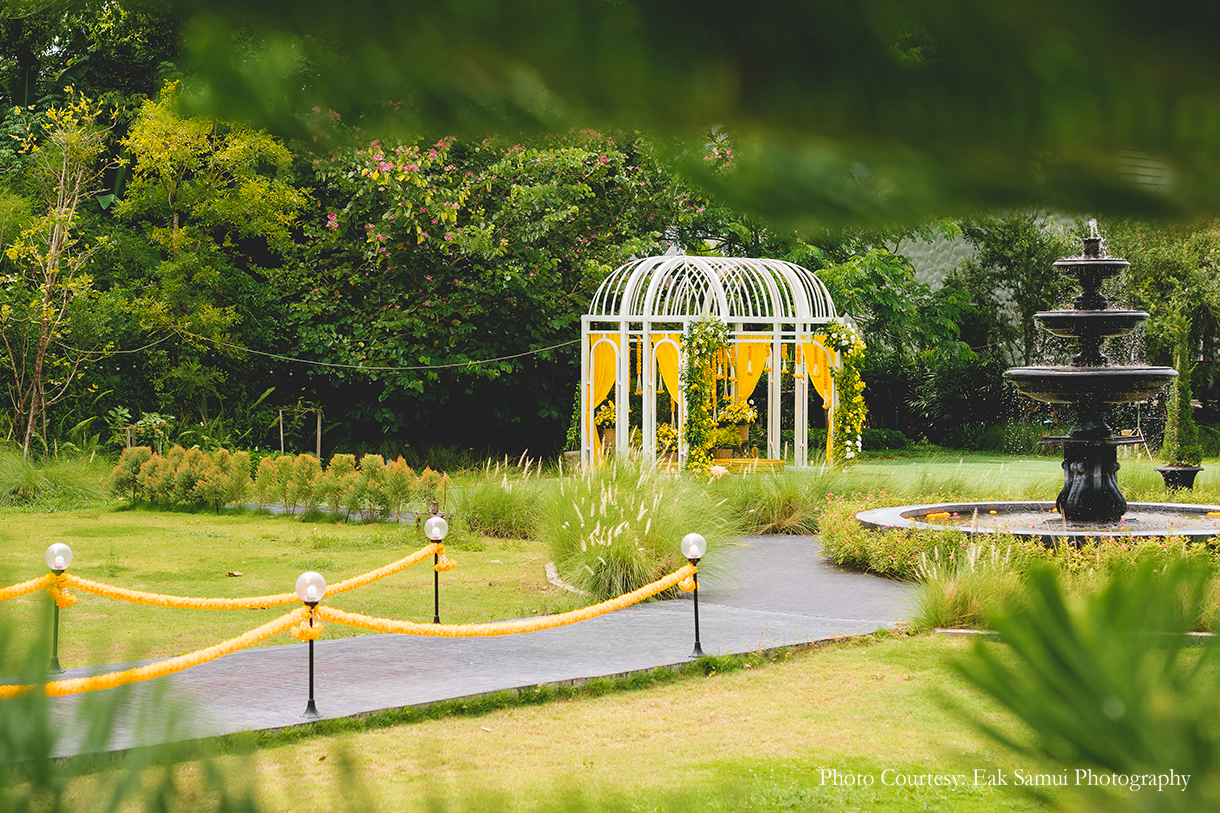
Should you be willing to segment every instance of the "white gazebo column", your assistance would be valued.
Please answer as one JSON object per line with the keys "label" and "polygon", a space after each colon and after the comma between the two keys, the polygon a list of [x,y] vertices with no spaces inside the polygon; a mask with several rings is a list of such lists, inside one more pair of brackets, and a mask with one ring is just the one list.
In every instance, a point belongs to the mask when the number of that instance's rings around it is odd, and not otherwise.
{"label": "white gazebo column", "polygon": [[770,368],[768,376],[767,437],[768,459],[780,459],[782,452],[781,429],[781,417],[782,413],[781,392],[782,341],[780,324],[776,323],[773,328]]}
{"label": "white gazebo column", "polygon": [[590,390],[592,385],[591,376],[591,356],[589,322],[589,316],[584,316],[581,321],[581,369],[579,399],[580,403],[580,424],[581,428],[580,443],[581,465],[582,471],[589,471],[592,466],[592,449],[589,441],[591,433],[589,410]]}
{"label": "white gazebo column", "polygon": [[797,324],[796,329],[794,352],[794,467],[801,469],[807,468],[808,464],[808,380],[806,362],[801,341],[806,326]]}
{"label": "white gazebo column", "polygon": [[616,399],[616,454],[624,459],[629,449],[630,423],[630,395],[631,391],[630,370],[630,334],[627,321],[619,321],[619,345],[618,368],[615,385]]}
{"label": "white gazebo column", "polygon": [[642,325],[641,337],[642,345],[641,357],[642,361],[640,374],[643,379],[642,412],[642,454],[647,465],[655,465],[657,456],[656,447],[656,380],[657,372],[655,368],[651,328],[651,323],[645,319]]}

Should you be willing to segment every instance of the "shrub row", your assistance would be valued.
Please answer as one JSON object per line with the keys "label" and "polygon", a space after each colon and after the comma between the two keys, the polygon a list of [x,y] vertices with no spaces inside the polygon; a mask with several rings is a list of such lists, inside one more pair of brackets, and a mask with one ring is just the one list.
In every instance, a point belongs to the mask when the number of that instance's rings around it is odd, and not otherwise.
{"label": "shrub row", "polygon": [[250,455],[243,450],[232,454],[223,448],[211,453],[174,446],[163,457],[145,446],[125,449],[106,483],[112,494],[156,505],[214,506],[218,512],[222,506],[254,500],[260,509],[272,504],[282,504],[289,513],[317,511],[324,508],[349,518],[402,517],[404,512],[426,507],[448,483],[448,477],[426,467],[419,475],[401,458],[387,462],[380,455],[366,454],[359,459],[349,454],[335,454],[325,468],[313,454],[262,457],[252,478]]}

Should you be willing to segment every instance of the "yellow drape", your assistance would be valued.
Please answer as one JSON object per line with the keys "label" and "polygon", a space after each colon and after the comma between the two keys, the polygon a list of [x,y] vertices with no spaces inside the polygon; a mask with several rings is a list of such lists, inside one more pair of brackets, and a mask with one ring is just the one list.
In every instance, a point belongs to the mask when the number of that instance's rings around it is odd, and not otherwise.
{"label": "yellow drape", "polygon": [[831,394],[833,383],[831,375],[833,366],[830,356],[824,347],[813,342],[822,342],[826,341],[826,336],[817,336],[811,341],[803,341],[801,346],[806,370],[810,380],[828,408],[831,406]]}
{"label": "yellow drape", "polygon": [[[603,334],[590,334],[591,350],[592,385],[586,418],[594,439],[592,445],[593,468],[600,468],[604,458],[599,430],[594,421],[594,416],[597,408],[616,382],[618,350],[621,337],[617,334],[605,333]],[[621,406],[616,404],[616,410]]]}
{"label": "yellow drape", "polygon": [[771,347],[771,340],[756,341],[738,340],[735,345],[734,363],[736,368],[737,390],[737,398],[741,400],[748,399],[752,394],[763,372]]}
{"label": "yellow drape", "polygon": [[[654,351],[657,367],[661,374],[664,384],[670,395],[676,402],[680,396],[679,356],[677,343],[680,339],[680,334],[653,335]],[[672,341],[663,341],[667,339]]]}
{"label": "yellow drape", "polygon": [[828,339],[825,335],[814,336],[812,341],[802,341],[801,346],[806,371],[815,389],[821,397],[828,411],[826,456],[828,464],[833,465],[832,443],[834,415],[833,398],[832,359],[822,344]]}

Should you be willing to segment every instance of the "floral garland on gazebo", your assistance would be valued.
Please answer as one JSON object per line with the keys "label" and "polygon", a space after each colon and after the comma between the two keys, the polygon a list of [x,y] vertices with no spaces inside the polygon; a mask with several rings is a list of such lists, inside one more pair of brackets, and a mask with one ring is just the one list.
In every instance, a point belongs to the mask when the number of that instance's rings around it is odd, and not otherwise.
{"label": "floral garland on gazebo", "polygon": [[687,470],[703,473],[709,472],[712,464],[711,450],[716,423],[712,416],[716,401],[716,381],[713,362],[717,354],[728,344],[729,327],[715,316],[707,315],[690,325],[681,340],[684,358],[680,379],[687,410],[683,434],[687,444]]}
{"label": "floral garland on gazebo", "polygon": [[866,348],[865,343],[851,326],[839,322],[828,325],[825,332],[827,345],[839,353],[840,365],[831,372],[835,390],[838,395],[838,403],[833,411],[832,430],[830,441],[830,458],[835,467],[847,465],[858,457],[862,449],[862,430],[867,412],[863,394],[865,384],[859,372]]}

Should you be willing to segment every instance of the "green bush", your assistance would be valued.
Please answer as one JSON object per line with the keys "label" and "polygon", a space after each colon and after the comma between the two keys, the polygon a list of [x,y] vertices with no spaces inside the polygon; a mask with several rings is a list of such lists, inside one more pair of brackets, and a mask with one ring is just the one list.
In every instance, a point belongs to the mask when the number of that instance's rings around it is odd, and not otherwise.
{"label": "green bush", "polygon": [[1220,426],[1208,425],[1197,425],[1198,440],[1202,449],[1204,457],[1211,458],[1215,458],[1220,457]]}
{"label": "green bush", "polygon": [[416,479],[413,470],[401,456],[396,459],[387,463],[383,487],[385,499],[386,510],[394,515],[396,521],[401,521],[403,511],[410,502],[414,493]]}
{"label": "green bush", "polygon": [[702,480],[661,475],[654,467],[617,461],[605,469],[559,483],[557,498],[546,501],[536,536],[547,545],[564,579],[600,600],[630,592],[680,567],[684,562],[679,549],[680,539],[690,531],[700,532],[709,542],[709,561],[714,564],[717,550],[730,543],[740,531],[724,502],[712,498]]}
{"label": "green bush", "polygon": [[873,451],[908,448],[910,441],[901,431],[881,428],[863,428],[862,434],[863,451]]}
{"label": "green bush", "polygon": [[139,479],[140,468],[152,457],[152,451],[150,447],[144,446],[138,446],[124,449],[120,455],[118,463],[107,479],[106,483],[109,493],[117,497],[129,498],[133,502],[140,496]]}

